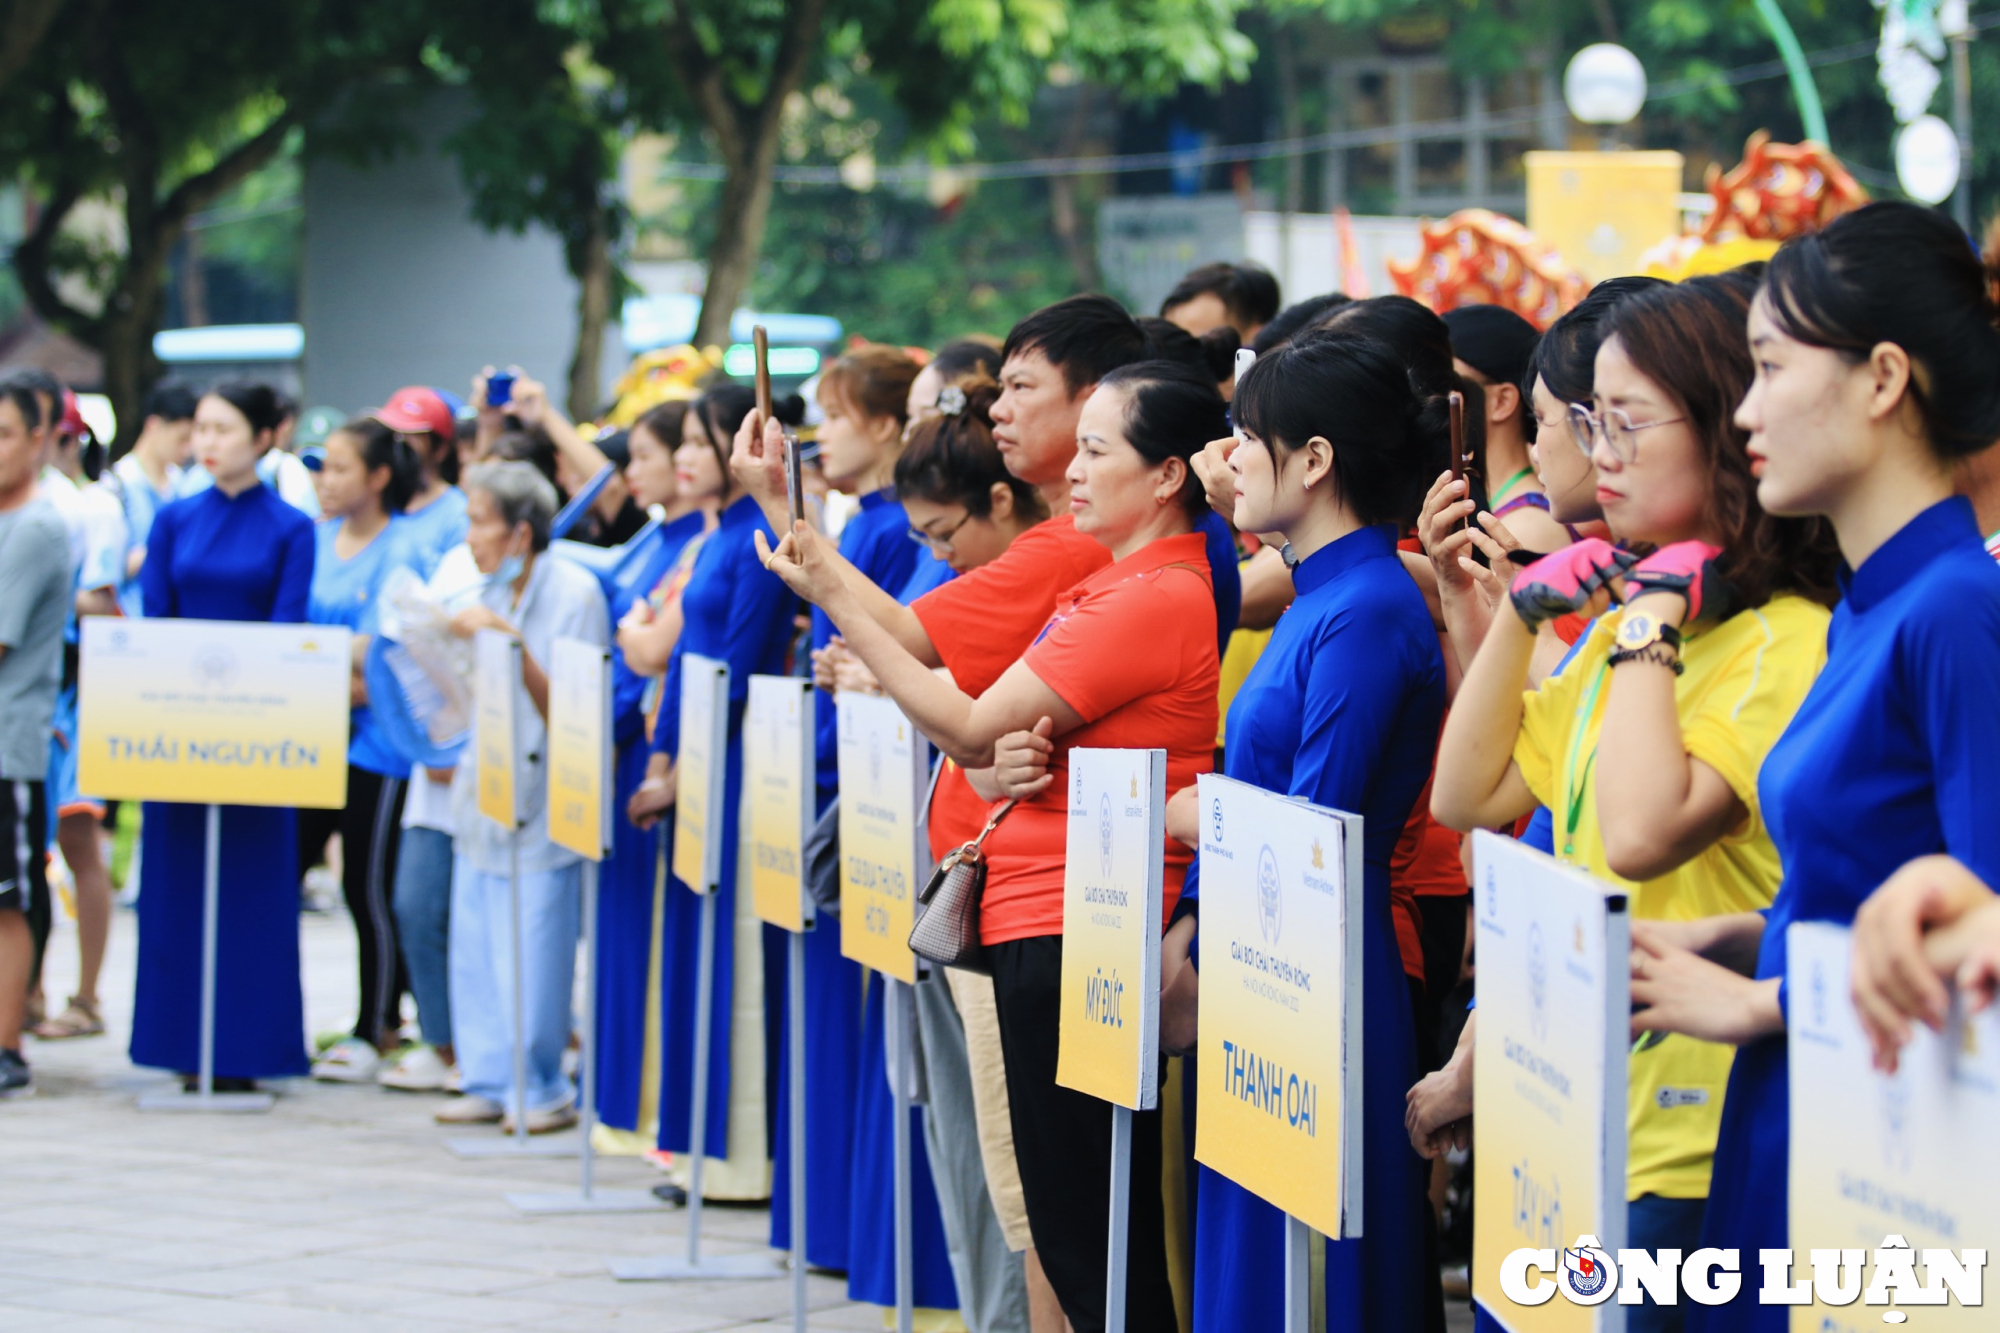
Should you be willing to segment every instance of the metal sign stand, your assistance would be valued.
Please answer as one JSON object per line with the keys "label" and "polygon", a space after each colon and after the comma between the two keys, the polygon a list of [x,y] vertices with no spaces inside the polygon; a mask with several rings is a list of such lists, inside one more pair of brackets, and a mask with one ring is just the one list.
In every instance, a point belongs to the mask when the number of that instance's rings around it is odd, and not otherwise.
{"label": "metal sign stand", "polygon": [[1307,1333],[1310,1321],[1311,1297],[1310,1230],[1305,1222],[1287,1214],[1285,1218],[1284,1253],[1285,1330],[1289,1333]]}
{"label": "metal sign stand", "polygon": [[274,1095],[264,1092],[217,1092],[214,1088],[214,1072],[219,910],[220,805],[208,804],[206,809],[197,1091],[192,1094],[180,1090],[145,1094],[137,1099],[138,1109],[148,1111],[242,1113],[268,1112],[275,1105]]}
{"label": "metal sign stand", "polygon": [[596,1121],[595,1103],[597,1064],[596,948],[600,930],[599,862],[585,859],[582,865],[583,922],[582,955],[585,961],[583,1013],[581,1017],[581,1114],[577,1147],[580,1163],[577,1192],[509,1192],[506,1200],[520,1212],[532,1214],[562,1214],[657,1211],[665,1206],[647,1190],[599,1190],[595,1188],[592,1134]]}
{"label": "metal sign stand", "polygon": [[804,1048],[805,1002],[805,949],[803,932],[792,932],[788,941],[788,1017],[792,1038],[789,1056],[790,1092],[789,1104],[790,1200],[790,1261],[794,1333],[807,1333],[806,1188],[806,1065]]}
{"label": "metal sign stand", "polygon": [[[782,1272],[769,1253],[702,1256],[701,1250],[709,1091],[712,1057],[713,986],[723,822],[719,816],[726,785],[728,742],[728,667],[724,663],[696,658],[685,664],[686,680],[693,681],[697,672],[710,671],[713,690],[707,717],[700,719],[709,729],[704,845],[699,917],[687,1214],[687,1250],[684,1258],[612,1258],[607,1265],[615,1279],[623,1281],[750,1279],[775,1278]],[[688,698],[684,684],[682,734],[688,734]]]}
{"label": "metal sign stand", "polygon": [[912,1061],[911,1042],[912,986],[892,978],[885,978],[885,1021],[888,1036],[894,1117],[892,1140],[893,1154],[895,1293],[895,1333],[913,1333],[913,1295],[912,1168],[910,1132]]}
{"label": "metal sign stand", "polygon": [[1112,1107],[1111,1181],[1106,1300],[1106,1333],[1125,1333],[1129,1236],[1129,1212],[1133,1113],[1130,1108],[1114,1103]]}

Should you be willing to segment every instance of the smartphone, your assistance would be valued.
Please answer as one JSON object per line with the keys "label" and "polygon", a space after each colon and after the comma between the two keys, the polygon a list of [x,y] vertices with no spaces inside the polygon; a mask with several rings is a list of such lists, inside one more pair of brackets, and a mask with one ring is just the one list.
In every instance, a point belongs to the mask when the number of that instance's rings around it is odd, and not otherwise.
{"label": "smartphone", "polygon": [[502,371],[495,373],[488,377],[486,391],[486,400],[489,407],[497,408],[505,406],[511,401],[511,396],[516,377],[513,373]]}
{"label": "smartphone", "polygon": [[800,442],[795,432],[788,429],[784,431],[784,447],[789,515],[791,523],[795,525],[804,520],[804,493],[801,476],[802,463]]}
{"label": "smartphone", "polygon": [[772,419],[773,407],[773,394],[769,369],[768,333],[764,325],[753,326],[752,337],[754,352],[754,384],[756,409],[762,421],[767,422]]}
{"label": "smartphone", "polygon": [[[1455,390],[1448,393],[1450,472],[1453,480],[1464,480],[1466,472],[1466,462],[1464,448],[1464,394]],[[1469,516],[1462,522],[1462,527],[1470,527],[1471,520]]]}
{"label": "smartphone", "polygon": [[[1239,384],[1256,358],[1256,352],[1247,348],[1239,348],[1235,354],[1233,382]],[[1226,414],[1232,433],[1240,445],[1243,441],[1241,430],[1236,425],[1232,409]]]}

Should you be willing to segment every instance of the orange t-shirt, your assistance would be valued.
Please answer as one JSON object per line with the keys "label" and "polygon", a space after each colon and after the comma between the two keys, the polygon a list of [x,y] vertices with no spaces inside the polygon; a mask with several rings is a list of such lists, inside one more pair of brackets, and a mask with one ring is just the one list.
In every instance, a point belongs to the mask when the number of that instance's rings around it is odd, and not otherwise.
{"label": "orange t-shirt", "polygon": [[[1160,539],[1083,581],[1066,596],[1022,662],[1085,720],[1082,726],[1058,738],[1050,767],[1054,782],[1008,814],[985,844],[989,866],[981,914],[983,942],[990,944],[1061,933],[1067,833],[1067,753],[1073,748],[1164,748],[1167,752],[1167,790],[1178,791],[1212,768],[1219,668],[1212,582],[1202,533]],[[1170,838],[1165,841],[1164,909],[1171,914],[1193,851]]]}
{"label": "orange t-shirt", "polygon": [[[1026,652],[1053,613],[1062,594],[1112,562],[1108,547],[1075,529],[1073,517],[1066,515],[1042,522],[1022,533],[1000,557],[925,594],[910,604],[958,689],[973,697],[984,693]],[[989,813],[989,806],[976,795],[956,764],[945,761],[929,810],[929,840],[934,861],[977,836]]]}

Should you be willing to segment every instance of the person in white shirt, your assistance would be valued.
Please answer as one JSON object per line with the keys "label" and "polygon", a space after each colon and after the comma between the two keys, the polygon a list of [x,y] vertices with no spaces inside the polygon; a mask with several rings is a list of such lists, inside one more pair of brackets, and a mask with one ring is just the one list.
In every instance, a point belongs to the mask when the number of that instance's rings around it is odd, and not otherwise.
{"label": "person in white shirt", "polygon": [[133,446],[99,481],[117,497],[124,511],[130,544],[126,556],[125,581],[120,599],[127,615],[141,614],[138,581],[154,516],[160,508],[177,497],[181,477],[191,459],[193,417],[197,400],[192,390],[182,384],[164,383],[154,386],[145,400],[143,425]]}

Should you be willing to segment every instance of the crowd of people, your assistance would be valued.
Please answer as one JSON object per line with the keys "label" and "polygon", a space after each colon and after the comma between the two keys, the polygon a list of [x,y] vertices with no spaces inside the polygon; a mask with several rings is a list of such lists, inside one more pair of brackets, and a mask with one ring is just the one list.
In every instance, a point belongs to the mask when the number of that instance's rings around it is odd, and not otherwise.
{"label": "crowd of people", "polygon": [[[0,381],[0,791],[13,836],[0,840],[0,1093],[31,1088],[21,1031],[52,1041],[103,1032],[97,987],[112,907],[100,804],[74,789],[78,617],[116,615],[341,624],[355,640],[346,808],[224,810],[215,1068],[221,1088],[298,1075],[440,1095],[438,1122],[513,1127],[513,985],[520,959],[529,1133],[574,1125],[573,1038],[581,863],[549,838],[544,745],[552,646],[562,637],[607,646],[613,659],[616,820],[593,967],[603,1141],[684,1169],[701,1151],[709,1197],[771,1201],[771,1244],[790,1247],[791,1193],[806,1190],[806,1259],[885,1306],[895,1292],[884,980],[842,956],[835,922],[806,936],[804,1029],[789,1026],[782,936],[751,914],[741,809],[749,677],[793,673],[817,684],[817,807],[837,803],[840,696],[887,695],[936,749],[927,831],[933,858],[984,839],[979,968],[930,968],[914,988],[924,1099],[914,1111],[914,1297],[978,1331],[1103,1328],[1111,1110],[1057,1083],[1068,752],[1082,746],[1166,751],[1160,1109],[1134,1115],[1127,1317],[1132,1328],[1277,1328],[1284,1292],[1282,1214],[1193,1157],[1200,947],[1197,775],[1209,772],[1363,817],[1363,1237],[1324,1246],[1327,1328],[1440,1330],[1450,1266],[1463,1261],[1476,993],[1466,833],[1499,829],[1628,892],[1633,918],[1627,1243],[1643,1250],[1786,1247],[1785,925],[1806,920],[1856,924],[1856,1003],[1886,1065],[1917,1023],[1942,1023],[1948,984],[2000,989],[2000,791],[1983,761],[2000,743],[2000,336],[1994,286],[1969,240],[1938,212],[1880,202],[1789,243],[1768,262],[1678,282],[1614,278],[1541,331],[1505,308],[1324,295],[1283,307],[1275,280],[1249,264],[1191,272],[1153,318],[1083,295],[930,352],[856,343],[765,420],[749,388],[719,378],[603,433],[571,424],[529,377],[481,372],[467,400],[417,385],[301,446],[292,406],[266,385],[157,388],[131,450],[106,468],[61,384],[27,373]],[[490,628],[516,639],[517,830],[479,817],[470,762],[410,750],[368,661],[412,603],[431,607],[458,642]],[[188,1076],[196,1064],[202,818],[195,806],[144,806],[132,1060]],[[669,871],[686,656],[730,664],[706,1142],[691,1143],[698,898]],[[357,945],[359,1006],[352,1031],[308,1054],[299,963],[299,884],[333,847]],[[40,1014],[51,844],[74,880],[81,983],[62,1012]],[[1788,1314],[1749,1293],[1732,1305],[1631,1308],[1634,1329],[1779,1329]],[[806,1060],[806,1179],[774,1147],[795,1042]],[[784,449],[804,433],[811,520],[790,521]],[[1464,399],[1464,438],[1454,458],[1450,395]],[[559,546],[564,497],[587,498]]]}

